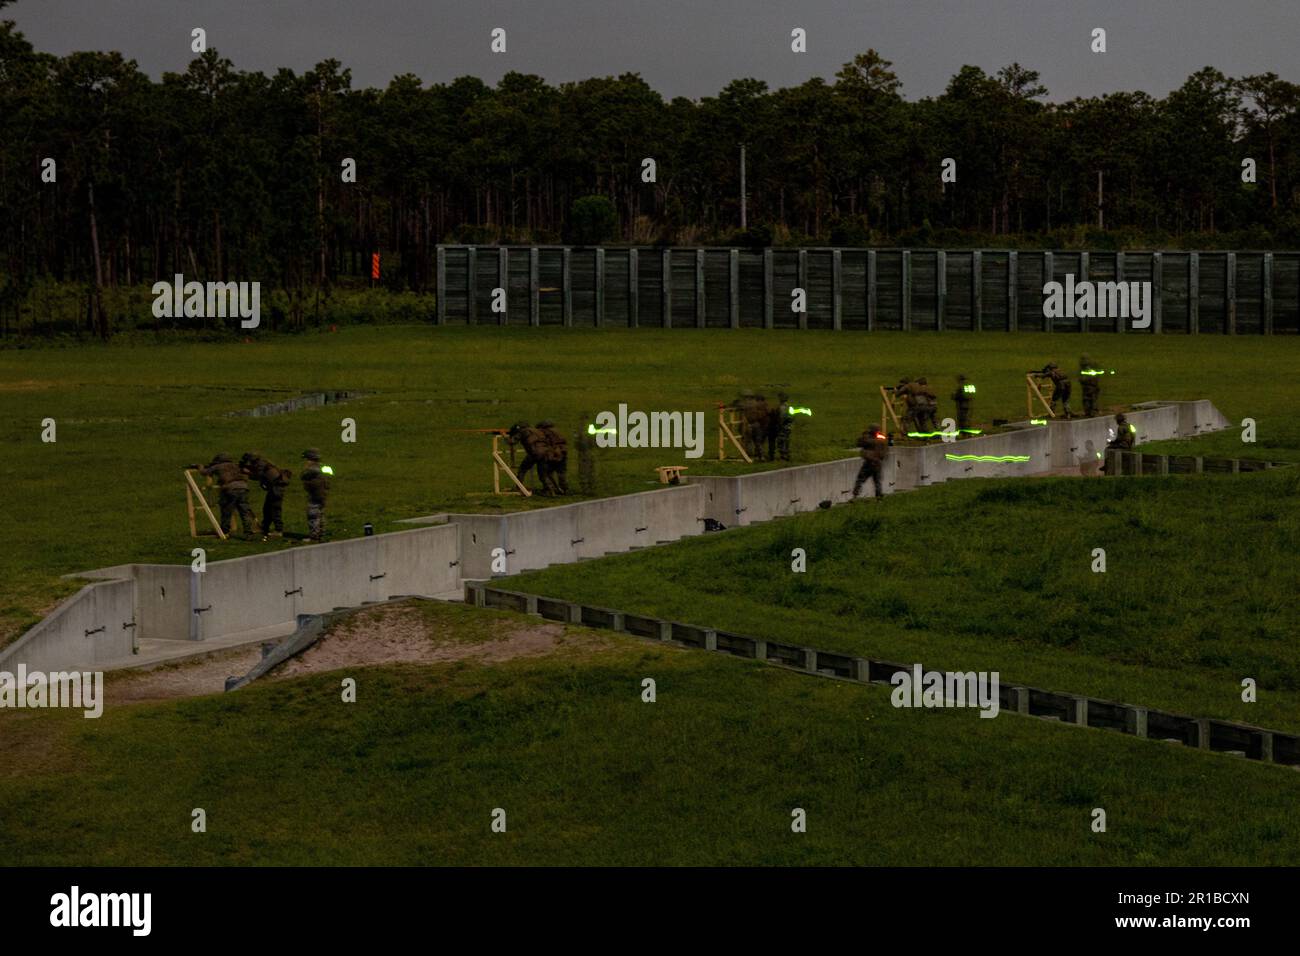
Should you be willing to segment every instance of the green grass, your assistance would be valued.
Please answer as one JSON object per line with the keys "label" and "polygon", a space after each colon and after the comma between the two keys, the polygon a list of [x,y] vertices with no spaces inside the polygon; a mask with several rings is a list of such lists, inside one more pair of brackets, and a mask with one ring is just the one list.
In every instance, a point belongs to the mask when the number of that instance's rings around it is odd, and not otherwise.
{"label": "green grass", "polygon": [[[189,562],[190,552],[179,467],[222,450],[235,455],[252,448],[293,469],[303,448],[319,445],[337,472],[329,517],[333,535],[356,536],[368,520],[380,531],[397,529],[401,518],[438,511],[546,506],[546,501],[492,498],[486,436],[455,431],[551,417],[572,432],[580,418],[627,402],[632,408],[706,410],[706,459],[690,462],[692,473],[738,473],[749,466],[707,462],[716,452],[711,403],[732,398],[742,386],[773,391],[780,382],[815,415],[796,424],[795,459],[803,462],[845,457],[863,426],[879,417],[878,385],[926,373],[943,395],[957,371],[979,383],[976,419],[1023,417],[1023,371],[1053,357],[1069,368],[1082,351],[1120,372],[1106,381],[1106,405],[1155,399],[1211,398],[1234,422],[1251,415],[1259,424],[1259,444],[1242,447],[1236,430],[1195,443],[1207,452],[1300,460],[1299,384],[1274,370],[1297,367],[1300,337],[1244,338],[1166,336],[847,333],[745,330],[595,330],[416,326],[359,328],[214,343],[128,335],[121,344],[0,351],[0,460],[10,512],[0,531],[0,643],[13,638],[76,586],[59,575],[129,561]],[[654,466],[679,458],[657,450],[606,450],[599,457],[599,494],[622,493],[650,488]],[[270,418],[228,418],[225,413],[298,394],[335,389],[367,392],[362,400]],[[203,539],[213,560],[278,546]],[[305,529],[302,492],[295,484],[285,506],[290,528]],[[343,445],[339,421],[346,416],[357,420],[358,441]],[[41,421],[56,419],[58,442],[41,443]]]}
{"label": "green grass", "polygon": [[[1300,604],[1294,598],[1300,586],[1300,470],[1287,469],[1250,475],[1097,480],[1057,478],[959,482],[719,534],[579,565],[558,566],[505,580],[506,587],[859,655],[950,669],[999,671],[1004,680],[1300,732]],[[1241,681],[1248,676],[1259,682],[1258,703],[1241,701]],[[807,572],[791,572],[794,548],[807,552]],[[1106,573],[1092,572],[1094,547],[1106,550]]]}
{"label": "green grass", "polygon": [[[681,865],[1295,865],[1300,862],[1300,776],[1288,769],[1005,714],[988,721],[969,711],[895,710],[886,688],[807,678],[752,662],[610,636],[598,645],[491,666],[384,666],[253,685],[236,693],[174,702],[111,707],[95,722],[67,712],[0,712],[0,838],[10,865],[436,864]],[[428,609],[429,621],[455,627],[488,613],[447,606]],[[358,679],[357,703],[341,703],[340,680],[345,673]],[[643,677],[657,680],[657,703],[640,701]],[[807,811],[807,833],[791,833],[791,809]],[[506,809],[508,832],[490,833],[491,812]],[[194,807],[207,813],[207,833],[189,830]],[[1092,810],[1107,812],[1107,833],[1091,832]]]}

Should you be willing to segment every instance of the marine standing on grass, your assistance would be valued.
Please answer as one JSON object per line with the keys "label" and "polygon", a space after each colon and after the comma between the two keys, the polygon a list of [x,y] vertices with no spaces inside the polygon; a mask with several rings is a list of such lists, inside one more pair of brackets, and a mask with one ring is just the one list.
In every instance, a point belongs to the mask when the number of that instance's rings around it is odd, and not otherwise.
{"label": "marine standing on grass", "polygon": [[578,454],[578,468],[580,488],[583,495],[589,496],[595,494],[595,471],[594,452],[596,445],[593,435],[588,431],[588,417],[585,411],[580,417],[580,426],[575,438],[575,444]]}
{"label": "marine standing on grass", "polygon": [[957,377],[957,388],[951,397],[957,408],[957,429],[962,432],[968,428],[971,418],[971,409],[973,401],[972,392],[968,391],[967,378],[963,373]]}
{"label": "marine standing on grass", "polygon": [[933,390],[929,387],[927,378],[921,376],[912,387],[912,391],[917,397],[917,410],[916,414],[917,430],[923,432],[933,432],[938,431],[937,416],[937,398]]}
{"label": "marine standing on grass", "polygon": [[1071,382],[1067,374],[1054,362],[1049,362],[1042,373],[1050,377],[1053,387],[1053,392],[1050,403],[1054,414],[1058,399],[1062,404],[1064,416],[1067,420],[1072,417],[1069,406],[1069,401],[1072,390]]}
{"label": "marine standing on grass", "polygon": [[887,442],[878,425],[872,424],[859,438],[857,444],[861,451],[862,463],[855,482],[853,493],[855,500],[860,494],[868,477],[874,482],[875,498],[880,498],[883,494],[881,477],[884,458],[887,452]]}
{"label": "marine standing on grass", "polygon": [[283,531],[283,499],[293,473],[286,469],[281,469],[256,453],[246,453],[241,459],[241,465],[252,479],[257,481],[266,494],[264,501],[262,519],[262,529],[265,537],[281,538]]}
{"label": "marine standing on grass", "polygon": [[569,495],[569,488],[567,482],[567,441],[561,432],[557,429],[552,421],[547,420],[537,423],[537,428],[543,436],[547,446],[546,457],[553,486],[562,495]]}
{"label": "marine standing on grass", "polygon": [[781,390],[778,394],[779,404],[774,412],[775,418],[775,450],[769,445],[769,458],[775,459],[778,454],[782,461],[790,461],[790,444],[793,422],[793,415],[787,393]]}
{"label": "marine standing on grass", "polygon": [[248,488],[243,470],[227,454],[218,453],[207,466],[191,465],[203,475],[215,479],[219,486],[220,527],[223,534],[229,534],[233,513],[238,512],[245,536],[257,530],[253,513],[247,502]]}
{"label": "marine standing on grass", "polygon": [[320,463],[320,453],[316,448],[310,448],[304,452],[302,457],[307,463],[301,475],[301,479],[308,499],[307,516],[310,540],[317,542],[323,540],[325,529],[325,512],[330,483]]}
{"label": "marine standing on grass", "polygon": [[1080,358],[1080,376],[1082,380],[1082,388],[1085,417],[1095,417],[1098,410],[1101,387],[1100,382],[1100,374],[1087,355]]}

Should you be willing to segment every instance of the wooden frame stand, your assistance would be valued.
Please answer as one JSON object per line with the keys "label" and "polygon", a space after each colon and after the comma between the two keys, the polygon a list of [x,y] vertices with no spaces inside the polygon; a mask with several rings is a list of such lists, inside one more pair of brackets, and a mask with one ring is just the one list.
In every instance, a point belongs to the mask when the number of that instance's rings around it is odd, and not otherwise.
{"label": "wooden frame stand", "polygon": [[719,428],[718,445],[718,461],[726,460],[726,441],[729,440],[746,463],[752,463],[752,459],[748,454],[733,429],[740,427],[743,423],[743,418],[738,410],[729,408],[722,403],[718,403],[718,424]]}
{"label": "wooden frame stand", "polygon": [[898,415],[895,403],[895,388],[891,386],[881,386],[880,390],[882,401],[880,420],[880,426],[888,435],[890,430],[889,422],[892,422],[900,441],[905,441],[908,436]]}
{"label": "wooden frame stand", "polygon": [[189,525],[192,538],[198,536],[196,525],[195,498],[196,498],[218,537],[222,540],[226,540],[227,536],[221,529],[218,520],[212,511],[203,493],[195,481],[192,473],[189,469],[185,469],[187,506]]}
{"label": "wooden frame stand", "polygon": [[1047,417],[1056,418],[1050,399],[1044,396],[1040,388],[1040,381],[1046,379],[1046,384],[1050,386],[1051,382],[1050,377],[1042,374],[1030,372],[1025,375],[1027,387],[1026,395],[1027,401],[1027,415],[1029,419],[1034,419],[1034,403],[1035,397],[1045,410]]}
{"label": "wooden frame stand", "polygon": [[[511,466],[506,463],[499,450],[499,441],[502,436],[499,432],[492,435],[492,450],[494,491],[495,495],[509,495],[520,494],[524,497],[531,497],[532,493],[519,479]],[[508,490],[502,492],[501,483],[501,475],[503,471],[518,490],[514,491]]]}

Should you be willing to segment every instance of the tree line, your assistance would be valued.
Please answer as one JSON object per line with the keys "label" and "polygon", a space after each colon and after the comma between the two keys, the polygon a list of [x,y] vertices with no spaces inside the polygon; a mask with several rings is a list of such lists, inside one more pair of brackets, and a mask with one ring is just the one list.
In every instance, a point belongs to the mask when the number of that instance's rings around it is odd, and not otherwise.
{"label": "tree line", "polygon": [[[0,22],[0,312],[18,326],[40,283],[77,283],[84,291],[85,324],[106,337],[115,323],[108,290],[149,285],[178,273],[200,280],[256,279],[279,290],[298,321],[336,285],[368,281],[372,254],[381,252],[384,288],[422,293],[433,288],[433,247],[440,242],[571,242],[891,245],[1282,245],[1300,245],[1300,87],[1271,73],[1233,79],[1207,66],[1163,99],[1136,91],[1051,103],[1037,72],[1014,63],[994,73],[963,65],[940,96],[907,101],[890,62],[869,49],[826,80],[774,90],[758,79],[735,79],[714,97],[665,99],[635,73],[552,85],[539,76],[509,72],[493,87],[472,76],[429,86],[407,73],[381,89],[353,87],[349,70],[332,58],[303,73],[243,71],[212,49],[156,82],[117,52],[78,52],[61,58],[35,50],[10,20]],[[741,230],[741,147],[745,152],[745,229]],[[355,160],[356,182],[344,182],[344,160]]]}

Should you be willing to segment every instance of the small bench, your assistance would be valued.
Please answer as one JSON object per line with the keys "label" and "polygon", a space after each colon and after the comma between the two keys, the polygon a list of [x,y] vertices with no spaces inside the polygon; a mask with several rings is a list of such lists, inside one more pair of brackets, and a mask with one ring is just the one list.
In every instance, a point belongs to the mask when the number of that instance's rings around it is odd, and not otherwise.
{"label": "small bench", "polygon": [[675,465],[671,466],[656,466],[659,477],[660,484],[676,484],[680,483],[681,473],[688,469],[688,466],[682,466]]}

